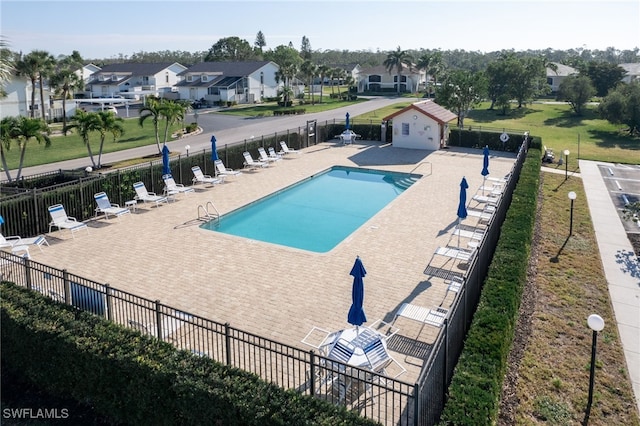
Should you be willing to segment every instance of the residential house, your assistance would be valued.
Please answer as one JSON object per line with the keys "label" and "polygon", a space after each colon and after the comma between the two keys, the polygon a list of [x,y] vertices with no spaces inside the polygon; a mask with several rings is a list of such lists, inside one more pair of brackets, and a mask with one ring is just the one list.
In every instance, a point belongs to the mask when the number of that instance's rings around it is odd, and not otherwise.
{"label": "residential house", "polygon": [[[6,97],[0,99],[0,119],[8,117],[15,117],[22,116],[29,117],[31,110],[31,99],[32,91],[35,90],[35,108],[34,106],[35,117],[39,118],[41,115],[41,110],[39,90],[37,84],[34,89],[29,78],[22,76],[13,75],[5,84]],[[49,91],[45,90],[45,108],[49,107]]]}
{"label": "residential house", "polygon": [[357,72],[356,81],[358,92],[374,91],[372,92],[397,92],[398,76],[400,79],[400,92],[417,93],[420,87],[424,87],[426,79],[426,74],[424,70],[420,70],[415,67],[410,68],[403,64],[402,72],[399,77],[396,68],[390,71],[383,65],[373,67],[361,68]]}
{"label": "residential house", "polygon": [[546,71],[547,82],[551,87],[552,92],[554,93],[558,91],[559,87],[563,80],[572,75],[577,75],[578,71],[572,67],[558,63],[554,63],[558,70],[554,70],[550,68],[547,68]]}
{"label": "residential house", "polygon": [[622,68],[627,72],[622,79],[623,82],[629,84],[635,81],[640,81],[640,63],[625,63],[618,65]]}
{"label": "residential house", "polygon": [[384,118],[383,119],[383,126],[391,120],[393,125],[392,140],[393,147],[426,150],[437,150],[446,145],[448,141],[450,132],[448,123],[457,118],[456,114],[429,100],[414,103]]}
{"label": "residential house", "polygon": [[171,92],[180,79],[176,76],[188,68],[178,63],[119,63],[106,65],[98,71],[93,73],[86,85],[89,98],[119,97],[139,100],[146,96],[155,96],[160,97]]}
{"label": "residential house", "polygon": [[276,74],[280,67],[272,61],[247,61],[245,62],[202,62],[194,65],[179,74],[180,81],[175,85],[181,99],[187,99],[193,101],[201,101],[208,105],[224,103],[250,103],[261,102],[264,98],[275,97],[282,82],[276,82]]}

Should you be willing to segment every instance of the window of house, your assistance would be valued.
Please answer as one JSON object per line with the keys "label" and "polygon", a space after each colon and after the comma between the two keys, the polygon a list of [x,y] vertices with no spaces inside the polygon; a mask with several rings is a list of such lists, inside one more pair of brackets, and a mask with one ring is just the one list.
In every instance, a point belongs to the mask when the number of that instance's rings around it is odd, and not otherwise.
{"label": "window of house", "polygon": [[260,84],[264,84],[264,72],[261,72],[260,75]]}
{"label": "window of house", "polygon": [[[402,74],[400,81],[402,82],[406,82],[407,80],[407,76],[403,75]],[[396,74],[394,77],[394,83],[397,83],[398,81],[398,77]]]}
{"label": "window of house", "polygon": [[404,136],[408,136],[410,133],[409,129],[410,129],[409,123],[403,123],[401,124],[402,134]]}
{"label": "window of house", "polygon": [[169,83],[169,73],[167,72],[165,72],[165,82],[168,83]]}
{"label": "window of house", "polygon": [[373,82],[381,82],[381,76],[379,75],[370,75],[368,80],[370,83]]}

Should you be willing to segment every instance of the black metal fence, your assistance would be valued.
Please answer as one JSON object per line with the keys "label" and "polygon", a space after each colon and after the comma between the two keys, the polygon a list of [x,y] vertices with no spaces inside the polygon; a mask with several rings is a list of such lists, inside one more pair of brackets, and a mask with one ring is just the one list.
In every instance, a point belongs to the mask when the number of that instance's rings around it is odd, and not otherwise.
{"label": "black metal fence", "polygon": [[307,351],[266,338],[217,322],[114,288],[4,251],[0,251],[0,266],[1,280],[7,280],[41,293],[60,302],[94,314],[124,326],[136,329],[199,356],[206,356],[216,361],[254,373],[264,380],[284,388],[325,399],[333,404],[341,404],[385,425],[417,425],[415,406],[417,386],[378,374],[366,369],[346,365],[311,351]]}
{"label": "black metal fence", "polygon": [[[432,425],[437,422],[444,406],[448,387],[479,299],[481,290],[519,174],[525,159],[528,140],[526,136],[521,144],[505,190],[489,222],[481,244],[465,275],[465,283],[454,300],[441,332],[431,347],[417,383],[411,384],[355,367],[344,365],[315,353],[287,345],[162,304],[106,285],[5,252],[0,250],[0,277],[44,294],[59,301],[90,312],[122,325],[134,328],[173,344],[177,347],[256,374],[265,380],[285,388],[324,398],[331,402],[342,404],[386,425]],[[24,194],[8,196],[2,199],[2,214],[9,234],[25,234],[28,228],[34,236],[48,230],[47,205],[63,203],[69,215],[83,220],[93,215],[93,193],[105,191],[114,203],[134,198],[133,182],[143,181],[151,191],[160,192],[162,167],[161,159],[147,163],[96,176],[83,177],[76,181],[41,190],[34,189]],[[222,147],[220,156],[230,168],[242,167],[241,153],[246,150],[274,146],[282,139],[290,146],[299,149],[314,144],[318,140],[327,140],[335,129],[342,129],[342,124],[333,125],[326,123],[317,129],[312,141],[301,128],[299,132],[284,132]],[[187,156],[181,155],[172,160],[171,167],[178,181],[189,180],[191,165],[199,164],[205,174],[213,174],[209,150]],[[335,386],[349,382],[349,388]],[[327,376],[338,380],[325,381]]]}

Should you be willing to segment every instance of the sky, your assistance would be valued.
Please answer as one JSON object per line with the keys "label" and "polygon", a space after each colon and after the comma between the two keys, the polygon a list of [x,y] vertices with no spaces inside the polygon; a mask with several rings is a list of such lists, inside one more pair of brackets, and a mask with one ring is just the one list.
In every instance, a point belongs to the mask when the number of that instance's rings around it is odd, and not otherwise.
{"label": "sky", "polygon": [[507,50],[579,49],[604,50],[610,46],[618,50],[631,50],[640,46],[640,0],[573,0],[569,1],[539,0],[535,1],[515,0],[494,1],[478,0],[410,0],[341,0],[321,1],[299,0],[280,1],[210,0],[193,1],[143,0],[90,0],[62,1],[0,0],[0,35],[13,51],[45,50],[54,55],[68,55],[77,49],[83,58],[102,59],[129,56],[135,53],[180,50],[194,53],[206,51],[221,38],[237,36],[253,45],[259,30],[265,35],[267,49],[291,43],[300,50],[302,36],[308,37],[312,50],[391,51],[400,46],[402,50],[421,49],[462,50],[480,52]]}

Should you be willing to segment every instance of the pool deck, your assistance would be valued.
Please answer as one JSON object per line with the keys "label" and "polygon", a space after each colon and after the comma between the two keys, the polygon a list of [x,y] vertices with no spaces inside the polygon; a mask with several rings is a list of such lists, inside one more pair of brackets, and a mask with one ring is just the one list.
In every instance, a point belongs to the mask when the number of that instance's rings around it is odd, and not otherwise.
{"label": "pool deck", "polygon": [[[89,235],[79,231],[74,240],[67,231],[57,231],[47,236],[51,245],[42,252],[32,250],[33,260],[152,299],[182,310],[287,344],[309,350],[301,341],[314,325],[329,330],[339,330],[350,326],[346,320],[351,301],[352,278],[349,274],[356,256],[360,256],[366,269],[364,307],[369,324],[378,319],[391,320],[403,302],[425,307],[449,306],[456,294],[448,292],[441,278],[430,278],[423,273],[437,247],[445,245],[456,222],[460,180],[464,175],[469,183],[468,200],[482,185],[482,150],[455,148],[437,151],[403,150],[375,142],[360,141],[354,145],[341,146],[332,142],[322,143],[303,150],[302,155],[291,154],[271,167],[230,178],[220,186],[197,185],[195,193],[177,196],[177,201],[157,208],[151,204],[139,205],[136,212],[119,218],[91,220]],[[244,239],[199,228],[198,207],[212,201],[221,214],[228,212],[334,165],[351,166],[423,174],[422,178],[328,253],[317,253]],[[397,335],[427,345],[437,336],[438,328],[426,325],[420,333],[420,325],[401,317],[395,324],[401,329]],[[398,353],[390,352],[409,372],[398,378],[411,383],[416,380],[424,359],[422,351]],[[511,170],[516,156],[510,153],[492,152],[489,169],[492,177],[502,177]],[[467,218],[465,223],[473,226],[475,218]]]}

